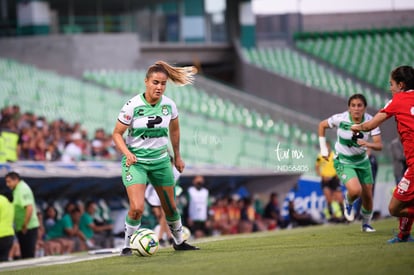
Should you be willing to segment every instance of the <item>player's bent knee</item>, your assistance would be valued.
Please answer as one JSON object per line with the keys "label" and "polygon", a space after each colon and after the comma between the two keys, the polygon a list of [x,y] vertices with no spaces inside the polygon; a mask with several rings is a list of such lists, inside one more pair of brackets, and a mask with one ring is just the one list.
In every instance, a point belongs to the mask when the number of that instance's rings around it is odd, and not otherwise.
{"label": "player's bent knee", "polygon": [[390,215],[398,217],[401,215],[399,209],[400,208],[397,208],[391,205],[389,205],[389,211]]}

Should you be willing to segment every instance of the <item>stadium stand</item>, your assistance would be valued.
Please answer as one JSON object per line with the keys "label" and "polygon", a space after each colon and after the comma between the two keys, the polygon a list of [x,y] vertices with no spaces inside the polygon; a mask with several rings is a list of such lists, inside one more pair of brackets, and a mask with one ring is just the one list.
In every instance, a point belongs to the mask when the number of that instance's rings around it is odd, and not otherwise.
{"label": "stadium stand", "polygon": [[[378,109],[384,105],[388,100],[385,96],[381,96],[377,94],[370,89],[365,87],[349,78],[340,75],[320,64],[316,61],[288,47],[274,47],[272,48],[257,48],[243,49],[243,53],[247,61],[255,65],[282,75],[303,83],[308,86],[315,87],[343,98],[348,98],[351,94],[358,93],[364,94],[373,107]],[[323,49],[313,46],[314,52],[327,52]]]}
{"label": "stadium stand", "polygon": [[383,91],[389,91],[389,71],[393,68],[401,64],[413,65],[414,53],[411,46],[414,42],[414,28],[410,27],[399,27],[401,28],[358,30],[354,30],[334,32],[297,33],[294,38],[296,46],[299,49],[323,60],[333,65],[354,76],[362,81],[366,82]]}

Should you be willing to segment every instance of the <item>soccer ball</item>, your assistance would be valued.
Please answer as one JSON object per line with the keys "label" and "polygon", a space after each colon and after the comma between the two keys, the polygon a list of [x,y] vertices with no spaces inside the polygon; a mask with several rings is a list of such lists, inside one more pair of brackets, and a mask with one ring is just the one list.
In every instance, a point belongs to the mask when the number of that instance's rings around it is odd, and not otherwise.
{"label": "soccer ball", "polygon": [[157,236],[154,231],[151,230],[146,228],[141,228],[136,231],[131,235],[130,242],[130,246],[133,253],[139,256],[150,256],[154,255],[158,251],[159,245],[159,241]]}
{"label": "soccer ball", "polygon": [[183,239],[185,240],[189,240],[191,237],[191,232],[189,228],[185,226],[182,226],[183,235]]}

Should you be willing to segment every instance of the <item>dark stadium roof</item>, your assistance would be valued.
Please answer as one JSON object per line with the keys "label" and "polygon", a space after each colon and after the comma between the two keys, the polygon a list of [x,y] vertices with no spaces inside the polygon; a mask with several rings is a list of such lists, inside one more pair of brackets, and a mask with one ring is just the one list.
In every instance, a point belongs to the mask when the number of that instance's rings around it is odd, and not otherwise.
{"label": "dark stadium roof", "polygon": [[[76,163],[21,161],[17,163],[6,163],[0,164],[0,177],[4,178],[6,173],[12,171],[18,172],[21,176],[31,187],[34,191],[36,198],[45,200],[63,198],[74,198],[79,199],[91,197],[109,198],[113,197],[126,196],[125,189],[122,183],[121,176],[120,162],[90,162],[88,161]],[[191,185],[192,178],[196,175],[203,175],[206,179],[206,185],[209,189],[212,195],[227,195],[233,193],[241,187],[251,184],[260,189],[261,185],[266,188],[277,185],[282,186],[286,185],[287,178],[290,178],[288,185],[290,186],[296,182],[300,175],[291,173],[287,174],[280,173],[270,170],[251,168],[225,167],[222,165],[205,165],[201,166],[187,166],[180,179],[180,184],[184,189]]]}

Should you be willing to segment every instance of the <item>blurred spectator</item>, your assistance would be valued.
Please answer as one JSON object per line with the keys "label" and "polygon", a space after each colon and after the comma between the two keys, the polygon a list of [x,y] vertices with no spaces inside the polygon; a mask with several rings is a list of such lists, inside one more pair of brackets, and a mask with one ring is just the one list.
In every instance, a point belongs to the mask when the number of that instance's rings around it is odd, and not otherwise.
{"label": "blurred spectator", "polygon": [[239,200],[240,208],[240,216],[239,233],[247,233],[266,230],[266,227],[263,222],[261,216],[257,214],[255,209],[253,206],[252,199],[250,198],[243,198]]}
{"label": "blurred spectator", "polygon": [[100,160],[104,159],[107,156],[107,152],[105,146],[105,134],[104,129],[100,128],[95,130],[95,134],[93,139],[91,142],[91,150],[92,150],[91,154],[93,159]]}
{"label": "blurred spectator", "polygon": [[111,239],[112,224],[105,223],[99,224],[95,223],[94,217],[97,213],[97,205],[95,201],[88,201],[85,205],[85,211],[82,215],[80,219],[79,228],[82,233],[83,233],[87,240],[91,241],[89,246],[100,247],[104,247],[106,248],[112,246],[106,241]]}
{"label": "blurred spectator", "polygon": [[71,135],[71,140],[69,144],[65,147],[62,157],[62,161],[65,162],[76,162],[82,160],[83,152],[83,148],[84,142],[82,138],[82,136],[80,132],[76,132]]}
{"label": "blurred spectator", "polygon": [[38,211],[37,214],[39,222],[38,237],[36,245],[36,257],[39,257],[51,255],[57,255],[62,254],[62,249],[60,243],[52,240],[46,240],[46,230],[44,226],[43,220],[43,215],[42,211]]}
{"label": "blurred spectator", "polygon": [[314,219],[311,214],[310,214],[306,212],[300,213],[297,212],[295,208],[294,202],[295,201],[291,200],[288,207],[289,211],[289,215],[290,221],[292,227],[301,226],[315,225],[320,224],[320,222]]}
{"label": "blurred spectator", "polygon": [[279,203],[278,198],[278,193],[271,193],[267,204],[264,211],[263,217],[268,229],[275,229],[279,226],[280,228],[282,225],[282,219],[281,219]]}
{"label": "blurred spectator", "polygon": [[[55,161],[62,160],[68,162],[91,159],[100,160],[117,160],[121,158],[120,152],[116,150],[111,135],[107,135],[102,128],[96,129],[94,138],[90,141],[87,140],[87,132],[83,130],[80,123],[75,123],[71,124],[61,119],[48,122],[46,118],[42,116],[37,116],[30,112],[20,113],[20,107],[16,105],[3,107],[0,113],[0,162],[23,160],[48,161]],[[72,137],[78,137],[80,133],[81,138],[77,142],[73,142]],[[83,152],[79,155],[78,148]],[[17,152],[14,156],[10,152]],[[76,143],[77,147],[72,146]],[[6,141],[3,139],[6,135]]]}
{"label": "blurred spectator", "polygon": [[44,214],[44,219],[43,223],[45,228],[45,231],[48,232],[56,223],[58,219],[58,213],[55,207],[51,205],[48,205],[44,211],[45,215]]}
{"label": "blurred spectator", "polygon": [[[211,209],[211,211],[213,235],[225,235],[229,234],[234,233],[234,230],[233,225],[230,221],[228,209],[228,202],[227,198],[223,197],[219,197],[215,202]],[[240,211],[237,206],[238,213],[240,213]],[[238,229],[237,227],[236,231],[236,233]],[[237,222],[237,226],[238,228],[238,224]]]}
{"label": "blurred spectator", "polygon": [[12,202],[13,200],[11,193],[6,191],[2,189],[0,192],[0,262],[8,261],[9,257],[9,252],[13,246],[14,238],[14,234],[15,234],[13,226],[14,218],[14,210]]}
{"label": "blurred spectator", "polygon": [[14,162],[18,160],[18,149],[19,137],[17,129],[16,123],[12,116],[13,115],[9,115],[2,116],[0,123],[0,163],[9,162]]}
{"label": "blurred spectator", "polygon": [[19,174],[15,172],[10,172],[5,176],[6,184],[13,192],[13,202],[15,214],[14,221],[15,228],[21,251],[22,258],[33,258],[35,255],[35,250],[38,233],[39,222],[37,216],[35,200],[33,194],[33,193],[28,184],[21,179]]}
{"label": "blurred spectator", "polygon": [[72,207],[72,203],[68,209],[69,213],[64,214],[62,218],[57,221],[55,225],[46,232],[46,240],[54,240],[60,243],[62,247],[64,253],[70,253],[74,251],[81,251],[86,250],[87,245],[86,244],[87,240],[83,233],[79,230],[79,226],[80,218],[82,214],[80,208],[77,206]]}
{"label": "blurred spectator", "polygon": [[239,225],[241,216],[240,209],[238,203],[239,197],[236,195],[233,196],[228,198],[227,201],[227,209],[228,221],[230,228],[230,234],[237,234],[239,229]]}
{"label": "blurred spectator", "polygon": [[56,161],[60,160],[61,154],[58,149],[57,142],[55,141],[53,141],[48,144],[45,152],[45,160],[48,161]]}
{"label": "blurred spectator", "polygon": [[209,233],[208,217],[209,197],[209,193],[208,189],[204,187],[205,181],[203,176],[199,175],[194,177],[192,183],[193,185],[189,187],[187,191],[188,197],[188,209],[187,224],[194,235],[195,238],[199,238],[205,236]]}

